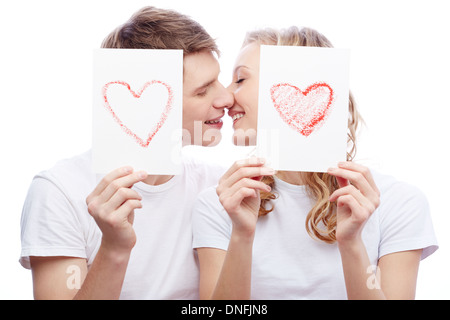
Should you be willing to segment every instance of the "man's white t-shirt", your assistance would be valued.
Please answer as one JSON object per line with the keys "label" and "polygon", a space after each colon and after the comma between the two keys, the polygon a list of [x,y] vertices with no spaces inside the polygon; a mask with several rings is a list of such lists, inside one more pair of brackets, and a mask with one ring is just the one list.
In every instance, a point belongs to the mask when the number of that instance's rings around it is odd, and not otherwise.
{"label": "man's white t-shirt", "polygon": [[[322,241],[312,239],[307,232],[305,226],[305,218],[314,204],[307,194],[304,186],[292,185],[276,178],[274,191],[279,197],[273,201],[275,210],[259,218],[256,227],[253,249],[251,293],[251,299],[347,299],[344,277],[340,254],[337,244],[328,244]],[[381,194],[381,204],[368,220],[363,231],[363,238],[372,266],[368,271],[368,279],[372,271],[376,270],[378,259],[387,254],[408,250],[423,249],[422,259],[430,255],[438,248],[432,224],[427,200],[420,190],[410,185],[397,181],[391,177],[372,172]],[[209,247],[227,250],[232,228],[231,220],[220,203],[214,188],[208,188],[199,197],[194,207],[193,218],[193,248]]]}
{"label": "man's white t-shirt", "polygon": [[[198,268],[192,245],[192,206],[199,193],[206,188],[217,183],[225,169],[220,167],[200,162],[196,159],[183,157],[183,172],[162,185],[155,186],[139,183],[133,187],[142,197],[142,209],[135,210],[134,228],[137,238],[137,242],[131,254],[120,298],[125,299],[198,299]],[[29,256],[61,256],[85,258],[90,266],[93,262],[100,245],[102,234],[94,220],[87,211],[86,198],[94,189],[102,177],[94,174],[91,169],[91,151],[79,156],[58,162],[52,169],[42,172],[34,177],[24,204],[21,223],[22,248],[20,262],[26,268],[30,268]]]}

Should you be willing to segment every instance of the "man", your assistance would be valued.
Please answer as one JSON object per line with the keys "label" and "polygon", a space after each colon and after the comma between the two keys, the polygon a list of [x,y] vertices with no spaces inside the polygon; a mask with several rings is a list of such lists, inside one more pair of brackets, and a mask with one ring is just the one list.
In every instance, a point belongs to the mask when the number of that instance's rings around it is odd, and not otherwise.
{"label": "man", "polygon": [[[23,209],[22,220],[22,250],[20,262],[24,267],[32,269],[34,294],[36,299],[198,299],[198,271],[191,245],[191,208],[196,195],[207,186],[216,184],[224,170],[185,159],[182,174],[175,176],[150,176],[143,172],[135,172],[129,167],[119,168],[103,177],[100,182],[91,171],[91,153],[86,153],[71,159],[60,161],[51,169],[38,174],[33,180]],[[174,11],[146,7],[137,12],[129,21],[111,33],[101,45],[105,48],[153,49],[184,49],[183,112],[183,129],[190,134],[183,134],[183,145],[198,144],[206,146],[212,143],[198,136],[208,130],[220,131],[224,109],[233,105],[233,96],[218,82],[219,64],[214,55],[218,50],[214,41],[199,24],[189,18]],[[213,134],[215,144],[220,140],[220,134]]]}

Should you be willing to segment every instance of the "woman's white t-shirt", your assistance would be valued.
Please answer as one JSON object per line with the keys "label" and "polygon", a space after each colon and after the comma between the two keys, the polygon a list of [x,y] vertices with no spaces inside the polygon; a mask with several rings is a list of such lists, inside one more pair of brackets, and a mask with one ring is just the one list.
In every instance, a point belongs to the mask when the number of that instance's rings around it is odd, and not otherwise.
{"label": "woman's white t-shirt", "polygon": [[[312,239],[307,232],[305,226],[305,219],[313,203],[307,194],[304,186],[292,185],[276,178],[274,191],[279,197],[273,201],[275,210],[259,218],[257,223],[253,247],[251,299],[347,299],[341,259],[337,244],[328,244],[322,241]],[[395,180],[394,178],[373,172],[373,176],[381,194],[381,204],[366,223],[362,236],[372,265],[368,271],[368,278],[375,269],[379,258],[390,253],[423,248],[422,259],[433,253],[438,247],[432,224],[427,200],[421,191],[415,187]],[[193,248],[209,247],[227,250],[232,228],[231,220],[219,201],[214,188],[209,188],[200,195],[194,207],[193,218]]]}
{"label": "woman's white t-shirt", "polygon": [[[210,165],[191,158],[183,157],[183,172],[162,185],[153,186],[138,182],[134,187],[141,195],[143,208],[135,210],[134,229],[138,240],[132,251],[124,281],[120,299],[198,299],[198,266],[192,247],[192,206],[199,193],[209,186],[215,185],[226,169]],[[79,156],[58,162],[52,169],[42,172],[34,177],[24,204],[21,223],[22,248],[20,262],[26,268],[30,268],[29,256],[61,256],[85,258],[89,267],[94,260],[100,245],[102,234],[94,220],[87,211],[86,198],[94,189],[102,177],[91,173],[91,151]]]}

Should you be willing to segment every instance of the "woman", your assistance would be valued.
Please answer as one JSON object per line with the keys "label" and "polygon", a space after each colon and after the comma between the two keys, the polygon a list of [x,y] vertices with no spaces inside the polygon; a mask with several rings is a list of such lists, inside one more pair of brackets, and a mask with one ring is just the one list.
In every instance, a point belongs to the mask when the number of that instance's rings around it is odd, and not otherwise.
{"label": "woman", "polygon": [[[419,262],[437,249],[426,197],[417,189],[352,162],[355,151],[355,134],[360,117],[350,94],[348,132],[349,149],[347,160],[326,173],[276,172],[264,166],[264,160],[254,158],[236,162],[222,177],[216,190],[211,188],[201,194],[194,208],[194,247],[197,251],[200,265],[200,298],[218,299],[414,299]],[[292,27],[280,32],[273,30],[256,31],[248,34],[236,62],[232,83],[228,88],[234,93],[235,102],[229,113],[233,120],[235,142],[244,140],[247,145],[255,141],[259,74],[259,45],[287,45],[331,47],[331,43],[322,35],[312,29]]]}

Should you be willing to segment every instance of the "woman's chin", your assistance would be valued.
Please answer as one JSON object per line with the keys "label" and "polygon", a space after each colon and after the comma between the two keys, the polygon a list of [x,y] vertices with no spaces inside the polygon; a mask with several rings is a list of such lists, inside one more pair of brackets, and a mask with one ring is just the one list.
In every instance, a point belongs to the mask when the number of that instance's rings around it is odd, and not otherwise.
{"label": "woman's chin", "polygon": [[239,146],[256,146],[256,130],[252,129],[242,130],[244,129],[235,129],[235,131],[233,135],[233,141],[234,145]]}

